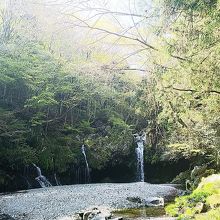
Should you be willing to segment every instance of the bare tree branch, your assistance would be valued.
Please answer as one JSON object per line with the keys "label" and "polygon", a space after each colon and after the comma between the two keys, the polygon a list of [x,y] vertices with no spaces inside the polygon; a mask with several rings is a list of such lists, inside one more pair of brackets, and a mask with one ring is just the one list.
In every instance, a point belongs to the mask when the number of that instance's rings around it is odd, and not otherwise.
{"label": "bare tree branch", "polygon": [[178,88],[171,86],[166,87],[164,88],[170,88],[174,90],[185,92],[196,92],[209,93],[213,93],[220,94],[220,91],[214,90],[210,90],[200,91],[193,89],[188,89]]}
{"label": "bare tree branch", "polygon": [[148,19],[156,16],[148,16],[140,14],[132,13],[125,12],[111,11],[107,9],[102,8],[98,8],[86,7],[88,8],[77,7],[80,9],[77,11],[76,12],[94,11],[100,12],[98,13],[100,14],[112,14],[120,16],[130,16],[128,17],[132,16],[135,17]]}
{"label": "bare tree branch", "polygon": [[96,30],[106,33],[120,37],[138,42],[145,45],[146,46],[152,49],[153,50],[158,51],[158,49],[144,41],[138,38],[136,38],[129,36],[117,33],[118,32],[114,32],[106,29],[95,27],[90,25],[86,22],[78,17],[74,15],[70,15],[79,21],[84,24],[84,25],[85,26],[76,24],[73,26],[77,26],[83,28],[88,28],[94,30]]}

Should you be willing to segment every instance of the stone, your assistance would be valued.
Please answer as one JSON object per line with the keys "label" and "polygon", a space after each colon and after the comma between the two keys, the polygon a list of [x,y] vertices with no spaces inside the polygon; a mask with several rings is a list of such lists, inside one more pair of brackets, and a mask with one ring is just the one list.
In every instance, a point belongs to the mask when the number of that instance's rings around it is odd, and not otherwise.
{"label": "stone", "polygon": [[200,202],[198,203],[197,203],[195,207],[196,213],[197,214],[201,213],[204,207],[204,203]]}
{"label": "stone", "polygon": [[139,204],[142,204],[143,202],[143,200],[139,197],[127,197],[126,199],[131,202]]}
{"label": "stone", "polygon": [[201,189],[204,185],[208,183],[212,183],[216,181],[219,181],[220,183],[220,175],[218,174],[214,174],[208,177],[204,178],[203,177],[201,182],[198,186],[198,189]]}
{"label": "stone", "polygon": [[161,197],[150,197],[146,199],[145,198],[144,202],[146,206],[151,207],[163,207],[164,205],[164,199]]}
{"label": "stone", "polygon": [[85,211],[81,212],[78,213],[78,214],[81,218],[83,220],[105,220],[110,219],[112,215],[110,211],[107,207],[92,207]]}

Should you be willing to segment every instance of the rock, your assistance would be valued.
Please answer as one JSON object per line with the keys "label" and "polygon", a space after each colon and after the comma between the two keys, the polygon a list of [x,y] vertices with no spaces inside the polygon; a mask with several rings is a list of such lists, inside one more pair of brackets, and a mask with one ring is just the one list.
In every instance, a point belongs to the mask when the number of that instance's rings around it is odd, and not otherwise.
{"label": "rock", "polygon": [[163,208],[164,204],[164,199],[161,197],[151,197],[146,199],[145,198],[144,202],[146,206],[153,207],[160,207],[162,206]]}
{"label": "rock", "polygon": [[78,214],[81,218],[83,220],[105,220],[110,219],[112,215],[110,211],[107,207],[93,207],[85,211],[81,212],[78,213]]}
{"label": "rock", "polygon": [[95,214],[94,212],[90,211],[86,211],[83,215],[83,216],[82,220],[87,220],[92,218]]}
{"label": "rock", "polygon": [[197,203],[195,207],[196,213],[197,214],[201,213],[204,207],[204,203],[200,202],[198,203]]}
{"label": "rock", "polygon": [[143,200],[141,198],[137,197],[127,197],[126,199],[131,202],[139,204],[142,204],[143,202]]}
{"label": "rock", "polygon": [[200,184],[198,185],[198,189],[200,189],[204,187],[204,185],[209,184],[207,183],[220,182],[220,175],[218,174],[214,174],[205,178],[202,178],[202,180]]}

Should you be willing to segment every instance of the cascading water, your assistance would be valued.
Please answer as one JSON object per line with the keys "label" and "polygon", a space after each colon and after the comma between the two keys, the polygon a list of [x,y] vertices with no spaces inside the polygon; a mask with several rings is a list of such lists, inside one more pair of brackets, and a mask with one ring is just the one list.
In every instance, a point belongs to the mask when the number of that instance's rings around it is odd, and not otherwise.
{"label": "cascading water", "polygon": [[23,177],[26,183],[27,187],[27,189],[31,189],[32,187],[32,186],[29,181],[28,177],[29,173],[29,166],[25,166],[24,169],[23,174],[22,178]]}
{"label": "cascading water", "polygon": [[84,157],[86,165],[86,172],[87,170],[86,175],[85,182],[89,183],[90,181],[90,170],[89,165],[87,159],[85,148],[84,144],[83,146],[82,144],[81,151]]}
{"label": "cascading water", "polygon": [[61,186],[61,184],[59,180],[58,181],[57,176],[55,172],[54,175],[54,179],[57,186]]}
{"label": "cascading water", "polygon": [[34,164],[33,165],[36,169],[37,171],[37,175],[39,175],[35,178],[38,182],[42,188],[47,187],[49,187],[53,185],[47,180],[45,176],[43,176],[40,168]]}
{"label": "cascading water", "polygon": [[146,134],[144,133],[140,134],[135,134],[134,137],[135,142],[137,145],[136,150],[135,148],[137,159],[137,181],[142,182],[144,182],[144,145],[146,141]]}

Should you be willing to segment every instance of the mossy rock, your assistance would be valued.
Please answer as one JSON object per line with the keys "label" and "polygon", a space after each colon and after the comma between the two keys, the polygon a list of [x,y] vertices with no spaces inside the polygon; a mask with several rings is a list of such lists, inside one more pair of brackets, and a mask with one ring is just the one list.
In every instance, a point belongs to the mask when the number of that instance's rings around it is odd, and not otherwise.
{"label": "mossy rock", "polygon": [[[215,173],[215,170],[213,169],[207,169],[209,170],[202,168],[201,168],[200,172],[196,173],[200,175],[194,176],[193,177],[195,179],[192,179],[193,183],[193,189],[194,189],[198,186],[202,179],[202,178],[207,177]],[[192,175],[190,176],[192,177]]]}
{"label": "mossy rock", "polygon": [[220,194],[216,194],[209,196],[206,200],[206,202],[212,209],[216,208],[220,206]]}
{"label": "mossy rock", "polygon": [[208,213],[203,213],[195,216],[195,220],[220,220],[220,208],[216,208],[218,209],[213,209],[207,212]]}
{"label": "mossy rock", "polygon": [[[196,217],[199,216],[206,216],[200,213],[211,213],[210,214],[210,216],[217,216],[218,212],[219,211],[213,212],[215,211],[211,212],[211,208],[218,209],[219,209],[220,203],[220,174],[214,174],[210,176],[202,179],[198,186],[192,193],[192,194],[186,196],[182,196],[175,199],[175,203],[167,206],[166,209],[166,213],[174,217],[178,217],[178,219],[190,219],[195,218],[200,219]],[[219,219],[220,220],[220,216],[219,218],[212,218],[215,220],[215,219]],[[206,215],[209,216],[208,214]]]}

